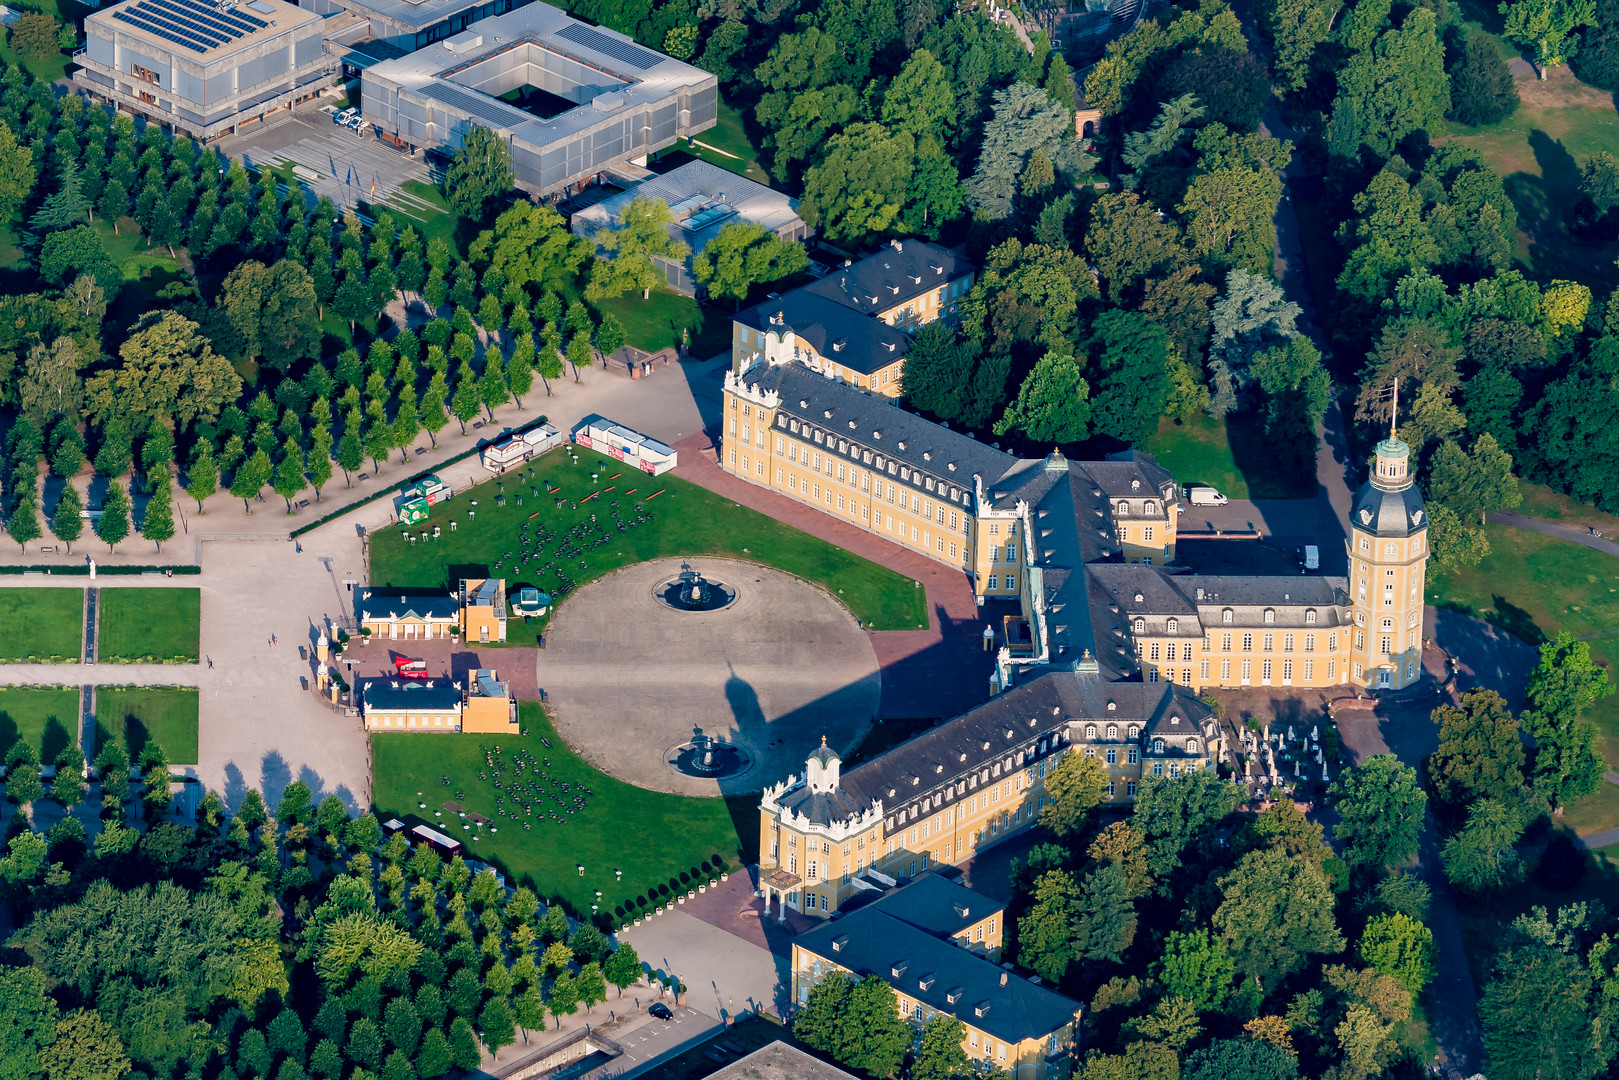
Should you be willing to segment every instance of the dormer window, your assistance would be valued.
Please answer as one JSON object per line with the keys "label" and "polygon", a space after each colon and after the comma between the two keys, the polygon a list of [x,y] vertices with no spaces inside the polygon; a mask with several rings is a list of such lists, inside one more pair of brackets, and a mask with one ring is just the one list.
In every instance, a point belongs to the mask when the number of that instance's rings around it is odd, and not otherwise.
{"label": "dormer window", "polygon": [[1178,632],[1178,620],[1175,618],[1169,618],[1167,621],[1167,633],[1174,634]]}
{"label": "dormer window", "polygon": [[1229,624],[1233,623],[1234,616],[1232,610],[1228,608],[1222,611],[1222,622],[1225,624]]}
{"label": "dormer window", "polygon": [[1115,701],[1111,700],[1107,702],[1107,711],[1112,712],[1116,711],[1117,706]]}
{"label": "dormer window", "polygon": [[1305,621],[1306,625],[1317,625],[1317,613],[1314,609],[1306,610],[1305,617]]}
{"label": "dormer window", "polygon": [[1129,513],[1129,506],[1128,502],[1122,500],[1117,503],[1117,512],[1122,515],[1125,515]]}
{"label": "dormer window", "polygon": [[1130,725],[1127,734],[1127,738],[1132,741],[1137,740],[1139,733],[1139,727],[1136,725]]}
{"label": "dormer window", "polygon": [[1134,619],[1134,629],[1136,633],[1141,633],[1145,631],[1145,620],[1140,618]]}
{"label": "dormer window", "polygon": [[1144,503],[1144,513],[1151,515],[1156,513],[1156,502],[1149,500]]}
{"label": "dormer window", "polygon": [[1187,751],[1194,754],[1198,753],[1198,741],[1195,737],[1187,740],[1186,747]]}
{"label": "dormer window", "polygon": [[1110,724],[1107,729],[1107,737],[1109,740],[1113,740],[1117,738],[1118,729],[1116,725],[1112,725]]}
{"label": "dormer window", "polygon": [[1164,739],[1158,738],[1153,741],[1153,752],[1159,754],[1164,753],[1165,749]]}
{"label": "dormer window", "polygon": [[1097,727],[1093,724],[1086,727],[1086,736],[1087,740],[1094,740],[1097,736]]}
{"label": "dormer window", "polygon": [[1131,491],[1139,491],[1141,485],[1139,479],[1132,479],[1131,484]]}
{"label": "dormer window", "polygon": [[1264,624],[1274,624],[1275,620],[1275,611],[1272,609],[1267,609],[1264,613]]}

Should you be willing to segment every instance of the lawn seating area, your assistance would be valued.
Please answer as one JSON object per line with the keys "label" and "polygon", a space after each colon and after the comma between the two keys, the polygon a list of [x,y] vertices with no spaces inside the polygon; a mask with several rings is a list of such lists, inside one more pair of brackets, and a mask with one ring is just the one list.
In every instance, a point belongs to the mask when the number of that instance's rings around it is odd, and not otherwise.
{"label": "lawn seating area", "polygon": [[739,822],[756,830],[756,797],[743,798],[735,808],[721,798],[693,798],[645,790],[600,772],[565,745],[538,702],[523,702],[520,707],[521,736],[388,733],[372,735],[373,797],[378,815],[428,825],[461,841],[470,857],[499,866],[513,884],[528,883],[542,896],[560,898],[579,916],[590,917],[593,903],[615,926],[666,901],[657,897],[659,886],[671,904],[675,885],[698,888],[691,870],[717,877],[716,856],[730,872],[740,868]]}
{"label": "lawn seating area", "polygon": [[193,588],[109,588],[100,590],[100,624],[98,634],[97,657],[100,662],[129,663],[195,663],[199,659],[200,613],[200,590]]}
{"label": "lawn seating area", "polygon": [[[528,585],[557,597],[624,566],[661,557],[718,555],[765,563],[828,589],[870,630],[913,629],[926,625],[925,593],[910,579],[669,474],[655,478],[593,451],[569,445],[550,452],[525,467],[465,491],[433,507],[429,519],[408,529],[397,525],[375,532],[370,541],[370,579],[374,587],[430,591],[456,588],[461,577],[504,576],[509,597]],[[508,626],[508,644],[534,644],[548,617],[537,617],[525,623],[513,618]]]}
{"label": "lawn seating area", "polygon": [[77,663],[82,649],[84,594],[80,588],[0,588],[0,663]]}

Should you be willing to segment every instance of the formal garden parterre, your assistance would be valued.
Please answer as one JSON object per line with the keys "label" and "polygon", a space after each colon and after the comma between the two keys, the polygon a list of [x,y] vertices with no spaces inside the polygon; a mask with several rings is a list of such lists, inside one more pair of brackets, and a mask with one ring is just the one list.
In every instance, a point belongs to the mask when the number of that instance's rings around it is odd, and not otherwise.
{"label": "formal garden parterre", "polygon": [[200,612],[200,591],[195,588],[113,588],[100,590],[97,659],[103,662],[130,663],[195,663],[199,660]]}
{"label": "formal garden parterre", "polygon": [[84,611],[84,590],[77,588],[2,588],[0,592],[0,663],[77,663],[81,654]]}

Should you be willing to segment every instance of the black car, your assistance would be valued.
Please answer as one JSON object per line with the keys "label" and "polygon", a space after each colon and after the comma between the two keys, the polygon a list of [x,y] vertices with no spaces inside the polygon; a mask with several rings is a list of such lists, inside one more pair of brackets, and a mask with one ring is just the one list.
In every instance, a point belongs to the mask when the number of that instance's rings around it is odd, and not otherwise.
{"label": "black car", "polygon": [[667,1006],[661,1003],[654,1003],[649,1007],[648,1011],[651,1015],[665,1021],[673,1020],[673,1013]]}

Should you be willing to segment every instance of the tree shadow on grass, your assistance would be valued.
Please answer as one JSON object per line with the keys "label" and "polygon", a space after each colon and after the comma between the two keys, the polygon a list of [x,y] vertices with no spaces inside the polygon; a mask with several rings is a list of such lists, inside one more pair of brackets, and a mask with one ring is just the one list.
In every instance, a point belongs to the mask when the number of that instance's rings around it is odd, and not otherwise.
{"label": "tree shadow on grass", "polygon": [[1234,461],[1247,483],[1250,499],[1302,499],[1314,497],[1318,487],[1315,458],[1317,443],[1313,432],[1278,438],[1266,432],[1261,418],[1256,413],[1230,413],[1226,419],[1227,439]]}
{"label": "tree shadow on grass", "polygon": [[1493,611],[1486,616],[1486,621],[1502,628],[1528,644],[1537,645],[1547,640],[1546,635],[1527,611],[1498,595],[1493,595],[1492,599]]}
{"label": "tree shadow on grass", "polygon": [[0,755],[8,753],[13,744],[17,742],[20,737],[20,729],[16,722],[9,713],[0,711]]}
{"label": "tree shadow on grass", "polygon": [[77,738],[56,716],[52,715],[47,718],[40,749],[42,763],[53,763],[59,754]]}

